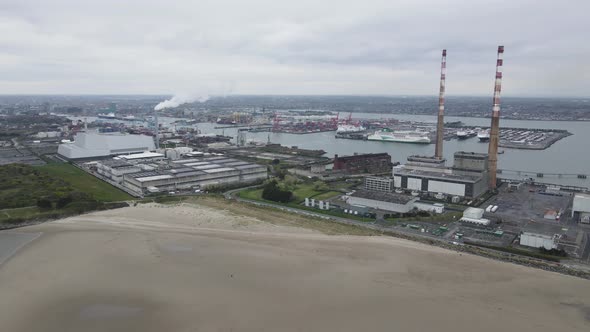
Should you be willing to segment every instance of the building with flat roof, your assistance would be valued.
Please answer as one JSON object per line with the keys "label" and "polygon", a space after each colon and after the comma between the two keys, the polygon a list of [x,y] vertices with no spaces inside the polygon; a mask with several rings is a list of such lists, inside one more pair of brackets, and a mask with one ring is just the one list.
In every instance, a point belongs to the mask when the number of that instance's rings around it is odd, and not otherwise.
{"label": "building with flat roof", "polygon": [[520,236],[519,244],[525,246],[536,248],[543,248],[549,250],[558,248],[558,244],[559,236],[558,234],[552,235],[543,234],[527,232],[523,232]]}
{"label": "building with flat roof", "polygon": [[154,169],[147,171],[142,171],[123,175],[122,185],[136,193],[141,194],[153,192],[155,187],[160,191],[169,191],[199,189],[214,186],[225,186],[237,184],[246,184],[258,182],[267,178],[267,166],[245,162],[230,158],[222,157],[213,157],[209,158],[199,158],[181,159],[159,164]]}
{"label": "building with flat roof", "polygon": [[572,217],[576,220],[581,223],[590,223],[590,195],[586,194],[576,194],[574,196],[572,208]]}
{"label": "building with flat roof", "polygon": [[391,156],[387,153],[374,153],[370,154],[357,154],[350,156],[339,156],[336,154],[334,158],[333,171],[337,171],[348,174],[353,174],[370,173],[374,174],[379,173],[386,173],[390,172],[392,167]]}
{"label": "building with flat roof", "polygon": [[393,192],[393,178],[389,177],[370,177],[365,177],[364,187],[365,190],[370,191]]}
{"label": "building with flat roof", "polygon": [[350,195],[347,200],[347,204],[354,206],[363,206],[376,209],[398,213],[409,213],[414,207],[414,203],[420,198],[412,196],[393,193],[372,191],[360,190]]}
{"label": "building with flat roof", "polygon": [[58,154],[63,157],[71,160],[78,159],[84,159],[105,157],[124,154],[140,153],[156,149],[155,148],[153,137],[144,135],[137,135],[117,133],[109,133],[79,132],[74,138],[74,142],[70,143],[63,143],[58,146]]}
{"label": "building with flat roof", "polygon": [[446,167],[443,162],[435,158],[413,156],[408,158],[408,163],[393,168],[394,188],[398,188],[420,192],[426,192],[434,194],[440,193],[455,196],[470,198],[475,198],[480,196],[487,191],[488,187],[487,164],[487,154],[467,152],[460,151],[454,154],[454,163],[453,167]]}

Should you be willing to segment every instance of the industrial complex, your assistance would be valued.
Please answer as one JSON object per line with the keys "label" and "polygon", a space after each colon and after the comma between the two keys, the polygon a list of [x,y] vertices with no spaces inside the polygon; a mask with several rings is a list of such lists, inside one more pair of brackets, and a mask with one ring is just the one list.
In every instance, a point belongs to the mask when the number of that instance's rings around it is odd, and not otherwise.
{"label": "industrial complex", "polygon": [[[500,128],[500,98],[504,47],[499,46],[497,53],[490,127],[468,127],[458,121],[445,124],[446,63],[447,51],[442,51],[436,124],[377,118],[353,121],[350,114],[346,120],[330,111],[287,110],[235,111],[231,115],[209,112],[213,125],[206,126],[183,117],[159,117],[156,111],[143,125],[126,117],[116,117],[133,124],[98,122],[90,130],[84,117],[69,124],[57,123],[31,136],[25,147],[6,141],[1,143],[10,147],[4,154],[23,161],[29,153],[53,150],[43,154],[43,160],[70,164],[136,197],[150,197],[157,201],[162,196],[178,196],[201,195],[210,191],[224,191],[226,198],[236,198],[251,204],[274,205],[325,218],[358,222],[376,229],[417,235],[453,244],[508,249],[528,253],[558,255],[590,260],[590,236],[584,228],[590,223],[590,195],[583,188],[542,183],[524,174],[519,178],[499,178],[504,170],[498,168],[498,148],[507,142],[520,148],[539,149],[569,134],[548,129]],[[303,140],[288,146],[273,142],[272,138],[317,133],[336,130],[336,138],[380,140],[407,144],[434,142],[433,156],[422,147],[415,149],[421,153],[396,155],[398,150],[386,148],[362,150],[357,144],[380,144],[384,146],[395,143],[354,142],[360,154],[351,149],[334,149],[329,145],[309,145]],[[473,145],[465,145],[445,154],[445,141],[452,139],[466,140],[477,136],[482,150],[469,151]],[[218,133],[202,133],[201,128],[216,128]],[[98,116],[105,121],[114,121],[110,114]],[[246,139],[249,132],[256,133],[255,139]],[[587,179],[585,174],[577,174],[578,179]],[[332,137],[324,132],[317,137]],[[531,175],[539,180],[544,174]],[[34,162],[43,162],[40,155]],[[259,134],[266,131],[279,134]]]}
{"label": "industrial complex", "polygon": [[118,184],[139,196],[152,193],[201,190],[213,187],[226,187],[234,185],[244,185],[259,182],[267,178],[267,166],[255,164],[221,156],[205,156],[194,158],[186,158],[175,160],[166,159],[163,154],[150,152],[117,157],[110,159],[88,162],[84,165],[95,171],[101,176]]}

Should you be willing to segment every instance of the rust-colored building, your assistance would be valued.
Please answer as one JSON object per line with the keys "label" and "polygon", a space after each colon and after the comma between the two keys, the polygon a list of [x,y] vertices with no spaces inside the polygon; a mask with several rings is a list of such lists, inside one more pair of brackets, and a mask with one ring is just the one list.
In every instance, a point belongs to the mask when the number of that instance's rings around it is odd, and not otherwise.
{"label": "rust-colored building", "polygon": [[372,174],[383,173],[389,173],[392,169],[392,165],[391,156],[387,153],[377,153],[373,154],[356,154],[352,156],[341,156],[335,155],[334,160],[333,170],[349,174],[372,173]]}

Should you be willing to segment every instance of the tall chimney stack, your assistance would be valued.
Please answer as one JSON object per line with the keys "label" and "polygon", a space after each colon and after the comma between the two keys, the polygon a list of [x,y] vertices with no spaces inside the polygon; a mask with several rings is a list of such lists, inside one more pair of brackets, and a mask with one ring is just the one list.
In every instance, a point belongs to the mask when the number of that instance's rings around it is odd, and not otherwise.
{"label": "tall chimney stack", "polygon": [[158,112],[160,111],[155,110],[155,114],[154,118],[155,124],[155,145],[156,149],[159,149],[160,147],[159,145],[160,141],[159,136],[159,129]]}
{"label": "tall chimney stack", "polygon": [[488,151],[489,175],[489,190],[496,190],[497,178],[497,158],[499,139],[499,129],[500,107],[500,99],[502,76],[504,46],[498,46],[494,93],[493,100],[493,110],[491,122],[490,137]]}
{"label": "tall chimney stack", "polygon": [[439,100],[439,104],[437,126],[437,132],[435,150],[435,158],[439,160],[443,158],[443,152],[444,130],[444,100],[445,90],[446,68],[446,49],[442,49],[441,70],[440,81]]}

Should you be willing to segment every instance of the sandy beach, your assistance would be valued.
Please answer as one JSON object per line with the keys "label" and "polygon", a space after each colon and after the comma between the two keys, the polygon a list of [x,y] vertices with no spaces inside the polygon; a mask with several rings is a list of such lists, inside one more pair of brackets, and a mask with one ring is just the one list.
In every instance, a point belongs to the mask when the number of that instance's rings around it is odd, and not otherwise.
{"label": "sandy beach", "polygon": [[46,332],[87,331],[335,331],[583,331],[590,330],[590,281],[456,252],[390,237],[338,235],[338,231],[313,227],[288,215],[263,218],[237,215],[231,211],[209,205],[185,204],[177,206],[148,204],[121,209],[98,212],[34,226],[2,232],[4,237],[17,237],[0,266],[0,320],[3,331],[42,331]]}

